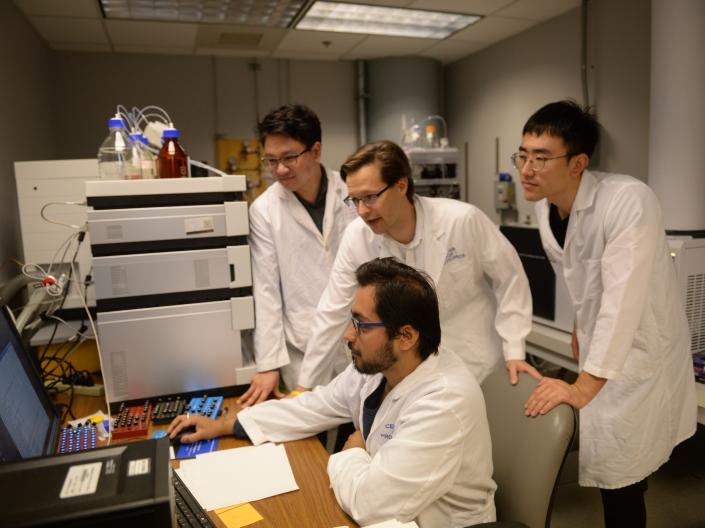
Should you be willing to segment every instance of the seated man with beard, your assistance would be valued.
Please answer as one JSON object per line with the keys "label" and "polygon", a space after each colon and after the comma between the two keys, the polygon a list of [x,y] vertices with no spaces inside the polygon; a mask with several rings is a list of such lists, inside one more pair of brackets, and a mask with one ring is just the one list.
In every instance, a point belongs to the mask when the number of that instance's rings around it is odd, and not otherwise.
{"label": "seated man with beard", "polygon": [[215,420],[200,416],[178,416],[168,429],[172,437],[186,427],[195,426],[196,431],[181,440],[186,443],[227,434],[246,436],[255,444],[289,441],[307,437],[351,420],[357,430],[349,437],[342,451],[329,457],[328,470],[332,488],[341,507],[357,522],[364,525],[394,518],[402,522],[415,520],[420,527],[461,527],[495,520],[494,495],[496,486],[492,478],[491,444],[483,397],[478,384],[459,357],[449,351],[438,352],[441,336],[437,296],[428,278],[414,269],[390,257],[366,262],[355,271],[358,287],[352,306],[350,323],[344,336],[352,353],[352,364],[328,384],[292,399],[266,402],[239,412],[236,417],[228,416]]}

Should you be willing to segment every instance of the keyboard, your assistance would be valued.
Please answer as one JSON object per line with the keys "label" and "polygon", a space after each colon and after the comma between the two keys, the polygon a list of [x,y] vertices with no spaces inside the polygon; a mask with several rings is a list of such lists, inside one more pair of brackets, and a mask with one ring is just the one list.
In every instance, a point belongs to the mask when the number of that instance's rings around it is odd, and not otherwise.
{"label": "keyboard", "polygon": [[176,526],[181,527],[197,528],[204,527],[211,527],[215,528],[216,526],[208,516],[206,511],[202,509],[196,500],[176,472],[172,470],[172,483],[174,491]]}

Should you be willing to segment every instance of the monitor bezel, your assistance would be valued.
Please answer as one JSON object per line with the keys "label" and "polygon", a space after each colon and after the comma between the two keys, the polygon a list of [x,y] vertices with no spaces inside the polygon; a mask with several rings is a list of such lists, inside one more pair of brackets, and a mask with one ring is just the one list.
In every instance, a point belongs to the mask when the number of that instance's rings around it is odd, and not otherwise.
{"label": "monitor bezel", "polygon": [[[6,343],[11,342],[21,364],[24,369],[37,397],[49,419],[49,427],[42,448],[42,452],[35,456],[23,458],[11,437],[9,440],[13,445],[17,458],[4,460],[7,462],[35,458],[54,454],[57,439],[61,425],[61,419],[56,407],[43,383],[41,375],[26,348],[7,306],[0,306],[0,350],[5,348]],[[4,337],[7,329],[7,339]],[[4,430],[4,422],[1,426]]]}

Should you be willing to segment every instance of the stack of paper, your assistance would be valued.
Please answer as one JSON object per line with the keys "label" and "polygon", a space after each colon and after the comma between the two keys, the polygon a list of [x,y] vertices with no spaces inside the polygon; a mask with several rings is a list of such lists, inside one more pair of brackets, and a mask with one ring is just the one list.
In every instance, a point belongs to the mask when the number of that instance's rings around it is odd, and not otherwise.
{"label": "stack of paper", "polygon": [[259,446],[223,450],[199,455],[194,460],[184,460],[176,471],[203,508],[209,511],[228,506],[257,500],[299,489],[296,483],[283,445],[267,443]]}

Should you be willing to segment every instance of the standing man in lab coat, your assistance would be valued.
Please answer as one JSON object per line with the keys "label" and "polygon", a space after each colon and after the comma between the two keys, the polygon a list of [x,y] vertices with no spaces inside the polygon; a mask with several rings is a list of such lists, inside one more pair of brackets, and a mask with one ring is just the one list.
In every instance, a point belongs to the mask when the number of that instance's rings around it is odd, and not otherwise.
{"label": "standing man in lab coat", "polygon": [[356,430],[348,439],[342,451],[331,456],[328,463],[330,483],[340,506],[361,526],[393,519],[404,522],[415,520],[420,528],[458,528],[495,520],[491,444],[483,396],[478,384],[456,355],[446,350],[438,351],[441,335],[438,300],[429,279],[410,267],[389,258],[370,261],[356,271],[356,292],[352,310],[348,312],[345,338],[352,353],[352,364],[329,384],[291,399],[267,402],[215,420],[201,416],[178,416],[168,429],[172,438],[185,427],[194,426],[197,430],[182,439],[187,442],[228,434],[249,438],[255,445],[267,441],[280,442],[304,438],[352,420]]}
{"label": "standing man in lab coat", "polygon": [[[285,105],[270,112],[257,126],[257,133],[264,148],[263,164],[269,169],[275,182],[250,207],[250,227],[249,244],[251,249],[256,323],[254,334],[255,359],[258,371],[240,402],[244,407],[264,401],[271,393],[278,397],[284,396],[279,389],[280,375],[289,389],[295,385],[301,360],[310,335],[311,324],[319,298],[325,286],[345,228],[355,215],[354,211],[343,202],[347,192],[338,172],[321,165],[321,129],[319,119],[313,111],[303,105]],[[346,366],[343,362],[332,370],[339,372]],[[342,354],[342,344],[337,350]]]}
{"label": "standing man in lab coat", "polygon": [[562,401],[580,410],[580,485],[601,488],[606,527],[646,526],[644,495],[648,476],[667,461],[674,446],[691,436],[696,428],[697,408],[688,328],[665,235],[659,203],[649,187],[630,176],[587,171],[587,167],[599,137],[599,125],[593,116],[571,101],[550,103],[531,116],[524,127],[521,147],[511,158],[519,171],[526,199],[534,202],[543,246],[557,274],[564,275],[575,311],[574,354],[579,361],[580,373],[574,384],[544,377],[526,403],[526,415],[545,414]]}
{"label": "standing man in lab coat", "polygon": [[477,207],[456,200],[415,196],[410,164],[403,150],[389,140],[362,146],[341,166],[341,174],[347,185],[347,202],[356,207],[359,217],[348,227],[342,242],[328,283],[319,303],[299,376],[298,390],[302,391],[326,382],[336,361],[337,346],[348,322],[347,316],[356,289],[355,270],[363,263],[374,258],[392,256],[430,275],[437,287],[443,336],[442,348],[452,350],[463,359],[471,372],[480,383],[501,359],[505,360],[512,383],[516,382],[517,372],[526,371],[539,378],[538,372],[525,362],[524,340],[531,327],[531,298],[527,279],[516,251],[489,219]]}

